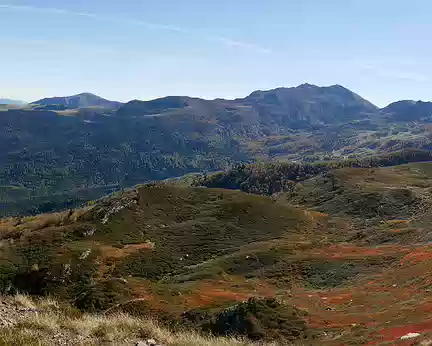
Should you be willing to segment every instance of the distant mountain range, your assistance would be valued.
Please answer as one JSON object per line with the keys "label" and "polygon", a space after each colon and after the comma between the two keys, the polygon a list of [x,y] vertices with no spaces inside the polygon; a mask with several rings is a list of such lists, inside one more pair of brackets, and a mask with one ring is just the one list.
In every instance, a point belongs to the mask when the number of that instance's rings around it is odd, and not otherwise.
{"label": "distant mountain range", "polygon": [[150,101],[132,101],[125,104],[118,110],[117,115],[130,117],[151,116],[185,117],[213,124],[217,123],[229,130],[250,137],[259,137],[268,134],[281,134],[289,132],[294,129],[306,128],[349,121],[357,119],[367,119],[380,112],[378,108],[358,95],[341,86],[319,87],[308,84],[304,84],[294,88],[282,88],[266,91],[257,91],[243,99],[229,100],[218,99],[214,100],[205,100],[197,98],[183,97],[168,97]]}
{"label": "distant mountain range", "polygon": [[26,104],[26,102],[17,100],[8,99],[4,98],[0,98],[0,104],[3,105],[22,105]]}
{"label": "distant mountain range", "polygon": [[121,102],[107,100],[103,98],[93,94],[89,93],[82,93],[75,95],[71,96],[57,97],[46,98],[32,102],[31,104],[37,105],[48,106],[53,106],[55,105],[64,107],[66,109],[73,109],[91,107],[98,107],[111,109],[115,109],[121,106]]}
{"label": "distant mountain range", "polygon": [[432,102],[406,100],[395,102],[381,109],[365,99],[340,85],[321,87],[309,84],[304,84],[297,87],[289,88],[281,88],[265,91],[256,91],[246,97],[233,100],[218,99],[210,100],[179,96],[171,96],[149,101],[134,100],[124,104],[120,107],[116,114],[120,116],[138,117],[143,116],[169,116],[183,114],[208,118],[214,118],[218,121],[227,120],[230,125],[243,120],[250,124],[257,121],[262,124],[266,122],[277,132],[313,126],[320,126],[337,123],[364,120],[410,121],[430,119],[432,112]]}
{"label": "distant mountain range", "polygon": [[[97,97],[75,105],[78,109],[63,108],[59,103],[21,107],[2,107],[0,114],[0,216],[17,216],[0,219],[0,316],[10,313],[0,337],[0,344],[76,344],[83,339],[88,344],[126,344],[156,344],[148,339],[154,331],[157,344],[198,345],[391,345],[430,345],[432,313],[431,305],[432,231],[432,147],[431,104],[426,102],[400,101],[381,109],[342,86],[322,87],[303,85],[297,87],[255,92],[239,100],[210,100],[173,96],[145,102],[134,100],[115,109],[99,107]],[[239,341],[215,338],[219,336],[242,337]],[[28,217],[24,216],[51,211],[59,212]],[[63,99],[63,106],[73,107],[73,103]]]}
{"label": "distant mountain range", "polygon": [[[309,84],[303,84],[297,87],[287,88],[281,88],[265,91],[256,91],[244,98],[229,100],[222,99],[208,100],[183,96],[170,96],[149,101],[132,100],[126,103],[108,100],[91,93],[82,93],[70,96],[44,98],[30,103],[31,106],[42,106],[46,110],[77,109],[97,107],[107,110],[119,110],[115,113],[120,116],[153,116],[170,115],[181,112],[189,112],[193,115],[198,113],[202,116],[211,117],[215,115],[212,111],[220,109],[230,112],[248,116],[250,121],[259,112],[260,119],[269,115],[276,123],[281,121],[283,126],[294,127],[316,125],[321,125],[343,121],[365,119],[376,117],[379,113],[389,120],[404,121],[419,120],[431,117],[432,113],[432,102],[405,100],[395,102],[381,109],[349,90],[339,85],[334,85],[327,87],[320,87]],[[0,99],[0,104],[23,105],[27,103],[20,100]],[[253,112],[248,114],[248,110]]]}
{"label": "distant mountain range", "polygon": [[419,101],[405,100],[403,101],[399,101],[391,104],[381,110],[381,113],[385,115],[387,119],[397,121],[428,121],[432,120],[432,102],[425,102]]}
{"label": "distant mountain range", "polygon": [[36,101],[27,108],[3,110],[0,114],[0,209],[12,213],[24,211],[30,213],[61,208],[95,198],[109,190],[131,186],[145,181],[169,178],[193,172],[221,170],[241,162],[252,162],[258,160],[288,160],[314,162],[362,158],[368,156],[393,152],[408,148],[432,150],[432,104],[427,102],[399,101],[381,109],[349,90],[339,85],[326,87],[304,84],[297,87],[252,92],[248,97],[232,100],[208,100],[183,96],[171,96],[149,101],[134,100],[124,104],[87,93],[65,97],[48,98]]}

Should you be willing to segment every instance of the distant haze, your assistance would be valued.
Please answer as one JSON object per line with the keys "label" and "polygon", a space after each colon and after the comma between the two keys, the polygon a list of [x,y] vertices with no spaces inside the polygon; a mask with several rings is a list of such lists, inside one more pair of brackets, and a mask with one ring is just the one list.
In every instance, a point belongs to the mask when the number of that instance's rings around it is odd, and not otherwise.
{"label": "distant haze", "polygon": [[26,102],[18,100],[16,100],[0,98],[0,104],[1,104],[5,105],[3,104],[9,105],[7,104],[14,105],[21,105],[26,104]]}
{"label": "distant haze", "polygon": [[253,90],[289,87],[307,82],[318,85],[342,84],[381,107],[397,100],[409,99],[430,101],[432,70],[430,63],[432,48],[430,41],[432,2],[425,0],[411,2],[384,0],[288,1],[284,0],[262,1],[235,0],[203,1],[192,0],[176,1],[97,0],[83,1],[28,0],[18,2],[9,0],[0,4],[0,40],[6,53],[0,56],[2,71],[0,93],[1,97],[29,101],[61,95],[74,95],[84,91],[91,91],[106,99],[126,102],[132,99],[147,100],[170,95],[186,95],[210,99],[243,97]]}

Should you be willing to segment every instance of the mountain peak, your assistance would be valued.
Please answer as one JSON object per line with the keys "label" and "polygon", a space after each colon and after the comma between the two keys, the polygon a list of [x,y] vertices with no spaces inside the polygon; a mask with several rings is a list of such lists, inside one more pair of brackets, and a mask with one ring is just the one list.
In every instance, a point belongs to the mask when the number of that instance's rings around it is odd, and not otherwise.
{"label": "mountain peak", "polygon": [[386,108],[381,109],[381,113],[388,119],[392,121],[416,121],[421,120],[432,119],[432,102],[428,102],[409,100],[402,100],[389,104]]}
{"label": "mountain peak", "polygon": [[327,86],[320,86],[313,84],[308,83],[304,83],[296,87],[296,89],[300,89],[319,90],[329,90],[339,92],[337,91],[346,93],[355,94],[354,92],[347,88],[339,84],[335,84]]}
{"label": "mountain peak", "polygon": [[189,106],[191,98],[182,96],[170,96],[147,101],[134,100],[125,104],[119,109],[118,114],[124,116],[132,113],[136,115],[154,115],[159,114],[170,111],[176,110],[183,109]]}
{"label": "mountain peak", "polygon": [[352,91],[345,87],[339,84],[333,84],[335,85],[331,85],[327,88],[330,88],[336,90],[347,90],[351,92],[352,92]]}
{"label": "mountain peak", "polygon": [[72,96],[86,97],[90,97],[88,96],[92,97],[103,98],[95,94],[88,92],[82,92],[84,93],[80,93]]}
{"label": "mountain peak", "polygon": [[[301,89],[310,88],[319,88],[319,86],[312,84],[308,83],[304,83],[299,85],[295,88]],[[284,89],[286,89],[285,87]]]}
{"label": "mountain peak", "polygon": [[299,91],[320,92],[328,92],[326,91],[335,92],[340,92],[349,93],[355,95],[357,95],[349,89],[341,85],[337,84],[332,85],[328,86],[320,86],[313,84],[308,83],[304,83],[294,87],[280,87],[272,89],[266,90],[258,90],[253,92],[248,96],[257,95],[263,93],[287,92]]}
{"label": "mountain peak", "polygon": [[99,96],[88,92],[81,93],[71,96],[53,97],[45,98],[31,103],[36,104],[44,106],[53,106],[51,105],[61,106],[68,109],[73,109],[89,107],[99,107],[113,109],[119,108],[123,104],[116,101],[111,101],[103,98]]}

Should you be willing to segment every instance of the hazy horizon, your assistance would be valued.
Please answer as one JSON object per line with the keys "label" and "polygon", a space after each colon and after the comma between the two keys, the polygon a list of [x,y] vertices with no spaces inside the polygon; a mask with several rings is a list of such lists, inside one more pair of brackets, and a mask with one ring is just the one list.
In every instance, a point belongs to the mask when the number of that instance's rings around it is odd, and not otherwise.
{"label": "hazy horizon", "polygon": [[[113,99],[108,98],[103,95],[89,91],[84,91],[68,95],[46,95],[38,99],[30,100],[14,99],[0,95],[0,100],[9,100],[17,102],[21,102],[25,104],[29,104],[45,98],[67,97],[72,96],[77,96],[81,94],[92,94],[99,97],[112,101],[117,101],[125,103],[133,100],[150,101],[156,98],[140,99],[128,99],[120,100],[115,98]],[[158,98],[162,98],[172,96],[184,97],[201,98],[207,100],[214,100],[218,99],[233,100],[237,98],[225,97],[217,97],[213,98],[207,97],[200,97],[193,95],[165,95]],[[276,89],[281,88],[295,88],[301,85],[296,85],[294,86],[282,86],[276,87],[272,89],[258,89],[252,90],[248,93],[238,98],[243,98],[249,96],[252,92],[257,91],[267,91]],[[402,100],[396,100],[384,105],[376,105],[380,107],[384,107],[394,102],[400,101]],[[334,85],[314,85],[320,87],[329,87]],[[413,100],[411,101],[428,101],[426,100]],[[356,94],[355,90],[350,90]],[[312,84],[306,82],[304,84]],[[367,99],[367,101],[373,102]],[[359,94],[359,96],[363,96]]]}
{"label": "hazy horizon", "polygon": [[0,62],[3,68],[0,97],[31,102],[45,97],[74,95],[83,92],[91,92],[105,98],[124,102],[133,99],[147,100],[172,95],[184,95],[209,99],[220,98],[232,99],[246,96],[253,91],[296,86],[307,82],[316,85],[341,84],[380,107],[402,99],[431,101],[430,82],[432,71],[429,63],[431,52],[429,15],[432,4],[424,0],[408,3],[385,0],[378,3],[368,0],[362,2],[336,0],[325,4],[317,0],[302,2],[275,0],[264,3],[241,0],[234,2],[222,0],[215,4],[203,3],[196,0],[147,2],[128,0],[119,3],[112,0],[61,2],[50,0],[0,1],[0,38],[7,52],[0,57]]}

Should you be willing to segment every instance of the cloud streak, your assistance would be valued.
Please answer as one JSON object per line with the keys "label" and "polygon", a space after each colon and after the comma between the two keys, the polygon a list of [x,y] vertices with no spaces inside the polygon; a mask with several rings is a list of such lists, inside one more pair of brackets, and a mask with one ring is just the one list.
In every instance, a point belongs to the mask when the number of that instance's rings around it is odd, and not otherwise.
{"label": "cloud streak", "polygon": [[121,18],[102,15],[96,13],[71,11],[59,8],[54,8],[30,6],[7,4],[0,4],[0,9],[19,11],[23,11],[45,13],[56,15],[65,15],[81,17],[101,21],[105,21],[137,26],[144,27],[148,29],[170,31],[170,32],[184,34],[197,37],[209,41],[219,42],[228,47],[232,47],[256,52],[256,53],[267,54],[272,53],[271,49],[249,42],[239,41],[229,38],[217,36],[198,34],[193,30],[182,27],[178,27],[173,25],[156,23],[128,18]]}
{"label": "cloud streak", "polygon": [[379,77],[388,78],[401,81],[410,82],[421,83],[427,81],[428,78],[424,75],[408,71],[407,72],[406,63],[402,64],[398,64],[398,66],[392,66],[392,64],[386,63],[382,63],[370,62],[360,66],[364,70],[370,72]]}
{"label": "cloud streak", "polygon": [[267,54],[272,53],[272,51],[268,48],[262,47],[255,44],[235,40],[228,38],[221,37],[215,36],[216,37],[212,37],[212,39],[216,40],[230,47],[235,47],[252,50],[260,53]]}

